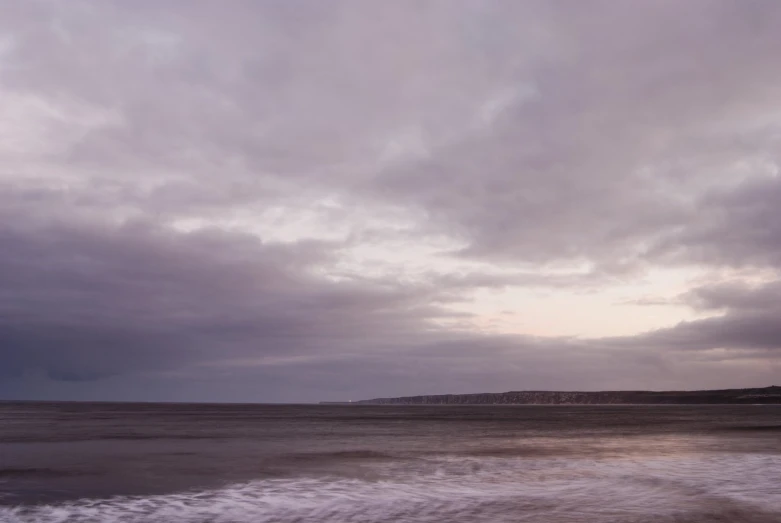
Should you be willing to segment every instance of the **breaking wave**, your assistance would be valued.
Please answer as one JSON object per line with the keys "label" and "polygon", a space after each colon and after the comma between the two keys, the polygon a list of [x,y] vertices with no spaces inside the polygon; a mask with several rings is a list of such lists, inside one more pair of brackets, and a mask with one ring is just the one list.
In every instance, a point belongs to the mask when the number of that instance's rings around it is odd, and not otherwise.
{"label": "breaking wave", "polygon": [[699,523],[728,521],[732,523],[777,523],[781,518],[781,455],[725,455],[707,457],[599,460],[555,458],[445,457],[399,462],[376,461],[373,475],[350,477],[327,476],[263,479],[210,490],[141,497],[116,497],[105,499],[84,499],[59,504],[0,507],[0,521],[7,523],[165,523],[322,522],[347,523],[388,522],[595,523]]}

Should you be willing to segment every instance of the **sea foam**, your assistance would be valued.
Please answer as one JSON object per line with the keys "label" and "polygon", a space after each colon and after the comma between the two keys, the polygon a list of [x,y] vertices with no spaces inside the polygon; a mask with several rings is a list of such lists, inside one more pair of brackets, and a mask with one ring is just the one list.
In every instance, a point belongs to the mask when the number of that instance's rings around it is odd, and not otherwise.
{"label": "sea foam", "polygon": [[375,480],[327,476],[267,479],[226,486],[218,489],[143,497],[116,497],[105,499],[86,499],[51,505],[37,505],[0,508],[0,521],[10,523],[158,523],[329,522],[338,523],[395,522],[426,523],[430,522],[619,523],[729,521],[733,523],[777,523],[781,518],[781,455],[725,455],[710,457],[594,460],[557,458],[550,459],[444,457],[401,463],[380,464]]}

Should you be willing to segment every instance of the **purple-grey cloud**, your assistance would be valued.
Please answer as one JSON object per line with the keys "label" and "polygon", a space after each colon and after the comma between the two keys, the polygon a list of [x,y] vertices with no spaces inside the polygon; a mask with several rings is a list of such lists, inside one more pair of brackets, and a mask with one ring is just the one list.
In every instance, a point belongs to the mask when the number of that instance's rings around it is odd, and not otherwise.
{"label": "purple-grey cloud", "polygon": [[[208,2],[74,0],[70,2],[0,2],[0,394],[39,396],[110,394],[131,398],[134,383],[146,383],[151,399],[169,397],[175,385],[224,398],[312,400],[318,396],[461,392],[506,388],[620,388],[646,379],[647,386],[733,383],[711,361],[777,361],[781,340],[776,319],[781,308],[776,278],[781,265],[781,188],[778,167],[781,68],[775,67],[781,43],[781,5],[773,0],[590,2],[406,0],[381,4],[352,0],[325,3],[287,0]],[[470,315],[449,309],[477,290],[535,286],[581,293],[640,277],[648,269],[694,268],[704,271],[762,271],[764,285],[704,283],[681,298],[696,310],[716,315],[635,336],[584,340],[485,333],[475,329]],[[407,279],[404,267],[375,274],[367,262],[358,269],[340,267],[347,250],[393,239],[411,246],[428,237],[447,238],[437,257],[470,269],[432,269]],[[269,217],[281,211],[290,222],[316,206],[327,233],[333,219],[344,226],[335,239],[301,225],[292,233]],[[408,225],[366,223],[365,214],[387,212]],[[745,380],[768,376],[755,368]],[[636,303],[660,303],[649,295]]]}

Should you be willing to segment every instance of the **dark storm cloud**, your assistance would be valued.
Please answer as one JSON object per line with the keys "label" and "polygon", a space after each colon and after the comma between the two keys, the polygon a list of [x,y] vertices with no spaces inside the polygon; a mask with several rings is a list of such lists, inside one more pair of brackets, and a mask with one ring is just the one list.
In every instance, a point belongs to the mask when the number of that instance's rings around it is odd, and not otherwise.
{"label": "dark storm cloud", "polygon": [[[144,223],[121,227],[20,226],[3,228],[0,238],[0,286],[3,290],[0,314],[0,357],[4,379],[24,382],[42,373],[51,380],[70,382],[109,380],[127,375],[158,375],[197,384],[200,379],[233,381],[240,377],[255,384],[253,398],[310,399],[313,390],[359,393],[363,390],[391,391],[394,386],[433,387],[441,391],[454,384],[476,390],[498,380],[508,384],[521,377],[528,384],[543,384],[541,368],[576,363],[579,380],[599,367],[598,361],[620,368],[643,366],[632,358],[621,360],[593,351],[585,355],[574,340],[487,335],[438,327],[434,321],[458,318],[458,314],[430,305],[452,299],[446,286],[409,288],[389,281],[385,284],[330,282],[308,271],[329,252],[327,244],[265,245],[254,237],[212,230],[180,235]],[[217,399],[242,399],[219,388],[212,392]],[[120,394],[108,392],[108,397],[145,398],[142,392]],[[566,370],[553,381],[563,383],[576,377]]]}
{"label": "dark storm cloud", "polygon": [[[633,337],[586,340],[500,335],[476,331],[470,315],[446,309],[476,289],[543,286],[580,292],[638,276],[649,267],[749,268],[773,273],[781,267],[781,189],[777,173],[779,147],[781,4],[773,0],[588,2],[405,0],[394,2],[210,1],[73,1],[0,2],[0,374],[2,394],[102,394],[132,397],[135,382],[166,398],[165,381],[190,384],[191,396],[311,401],[323,394],[391,395],[406,392],[463,392],[502,388],[621,388],[636,384],[727,383],[727,370],[697,381],[696,355],[725,347],[721,359],[776,358],[780,347],[778,283],[706,285],[685,296],[691,306],[720,315]],[[429,235],[447,236],[450,261],[493,264],[494,271],[433,271],[413,279],[335,269],[346,249],[389,238],[415,239]],[[262,213],[287,204],[292,215],[328,197],[344,206],[333,214],[353,220],[343,240],[295,239],[283,243],[220,224],[239,214],[250,224]],[[389,209],[415,222],[408,230],[373,230],[357,209]]]}
{"label": "dark storm cloud", "polygon": [[253,237],[216,231],[176,234],[147,225],[127,225],[119,228],[83,227],[16,228],[0,230],[0,319],[0,357],[5,374],[40,368],[54,376],[91,377],[148,369],[159,369],[190,362],[222,359],[306,355],[355,351],[360,339],[376,345],[378,339],[392,336],[397,344],[404,345],[404,336],[426,338],[425,321],[449,314],[431,305],[432,296],[389,284],[385,287],[346,283],[334,284],[306,272],[309,266],[325,257],[326,245],[304,243],[290,246],[265,245]]}

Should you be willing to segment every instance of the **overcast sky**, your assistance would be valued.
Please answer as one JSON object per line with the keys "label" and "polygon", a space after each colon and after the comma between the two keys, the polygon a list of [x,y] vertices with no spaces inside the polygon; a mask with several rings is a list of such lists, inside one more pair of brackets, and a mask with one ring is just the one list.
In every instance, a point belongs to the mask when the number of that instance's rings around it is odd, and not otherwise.
{"label": "overcast sky", "polygon": [[776,0],[486,0],[252,0],[244,1],[154,0],[0,0],[0,399],[49,399],[306,402],[404,395],[522,390],[689,389],[781,385],[781,3]]}

